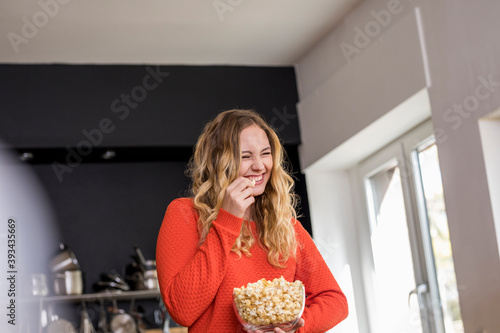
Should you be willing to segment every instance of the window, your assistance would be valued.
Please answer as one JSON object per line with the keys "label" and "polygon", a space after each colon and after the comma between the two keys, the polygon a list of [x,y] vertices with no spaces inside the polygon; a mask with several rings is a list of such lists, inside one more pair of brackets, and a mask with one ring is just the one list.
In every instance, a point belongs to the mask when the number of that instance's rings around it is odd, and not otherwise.
{"label": "window", "polygon": [[357,173],[363,184],[362,190],[365,195],[366,213],[365,230],[369,230],[370,243],[363,252],[371,257],[372,267],[367,277],[374,306],[370,310],[373,332],[396,333],[463,333],[455,274],[438,159],[437,147],[433,138],[431,125],[428,121],[359,164]]}

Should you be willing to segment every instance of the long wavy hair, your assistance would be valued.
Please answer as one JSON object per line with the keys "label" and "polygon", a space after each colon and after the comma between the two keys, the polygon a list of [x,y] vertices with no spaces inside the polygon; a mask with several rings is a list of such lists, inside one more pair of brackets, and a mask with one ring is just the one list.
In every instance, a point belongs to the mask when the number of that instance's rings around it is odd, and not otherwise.
{"label": "long wavy hair", "polygon": [[[194,153],[189,162],[187,173],[191,179],[191,186],[190,191],[193,198],[195,208],[199,213],[198,226],[200,237],[200,245],[204,242],[223,202],[226,188],[238,177],[241,160],[240,135],[242,130],[252,125],[257,125],[265,132],[269,141],[272,153],[273,165],[270,178],[263,193],[255,198],[255,202],[252,206],[252,214],[258,227],[258,242],[267,251],[269,263],[276,267],[282,268],[290,257],[295,256],[297,244],[293,222],[297,217],[295,208],[298,200],[294,190],[294,182],[289,172],[289,165],[285,159],[285,153],[278,137],[274,130],[266,123],[260,115],[251,110],[229,110],[221,113],[204,127],[194,149]],[[248,223],[244,222],[239,235],[231,250],[241,257],[242,253],[251,257],[250,249],[255,242]]]}

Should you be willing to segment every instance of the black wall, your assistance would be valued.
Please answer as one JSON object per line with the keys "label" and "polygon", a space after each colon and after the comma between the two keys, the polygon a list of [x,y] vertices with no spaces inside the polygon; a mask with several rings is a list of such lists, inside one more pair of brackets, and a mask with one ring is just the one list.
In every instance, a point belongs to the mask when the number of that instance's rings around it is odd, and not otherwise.
{"label": "black wall", "polygon": [[[134,66],[0,65],[1,114],[0,133],[3,139],[15,146],[60,147],[76,145],[87,137],[81,132],[99,128],[99,123],[104,119],[108,119],[114,129],[104,135],[100,145],[115,146],[190,146],[194,144],[204,123],[221,111],[232,108],[249,108],[256,109],[278,128],[285,143],[298,145],[300,138],[295,106],[298,101],[294,68],[226,67],[159,66]],[[160,73],[160,82],[154,79],[150,72]],[[129,105],[125,100],[129,94]],[[290,117],[282,116],[289,113]]]}
{"label": "black wall", "polygon": [[[203,125],[221,111],[233,108],[251,108],[261,113],[276,129],[286,147],[295,172],[297,193],[301,196],[301,222],[307,230],[311,231],[304,177],[300,172],[297,148],[300,138],[296,106],[298,101],[294,68],[227,67],[51,65],[0,65],[1,116],[0,139],[18,153],[29,152],[34,156],[29,162],[45,188],[55,211],[62,241],[74,251],[85,274],[85,292],[92,292],[92,284],[99,280],[99,274],[114,269],[121,272],[130,261],[134,245],[139,246],[147,258],[154,258],[157,235],[167,204],[175,198],[184,195],[190,181],[184,175],[185,167]],[[116,152],[115,159],[105,160],[100,156],[109,148]],[[59,244],[54,244],[55,252]]]}

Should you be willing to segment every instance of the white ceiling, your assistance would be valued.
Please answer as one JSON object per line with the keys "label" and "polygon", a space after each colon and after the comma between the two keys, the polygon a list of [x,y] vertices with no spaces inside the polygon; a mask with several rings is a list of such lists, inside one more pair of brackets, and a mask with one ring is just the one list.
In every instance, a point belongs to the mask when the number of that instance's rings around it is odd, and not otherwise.
{"label": "white ceiling", "polygon": [[[0,63],[95,63],[136,64],[140,63],[193,65],[198,64],[262,65],[278,66],[295,64],[316,43],[330,31],[360,0],[187,0],[0,0]],[[40,4],[52,4],[44,10]]]}

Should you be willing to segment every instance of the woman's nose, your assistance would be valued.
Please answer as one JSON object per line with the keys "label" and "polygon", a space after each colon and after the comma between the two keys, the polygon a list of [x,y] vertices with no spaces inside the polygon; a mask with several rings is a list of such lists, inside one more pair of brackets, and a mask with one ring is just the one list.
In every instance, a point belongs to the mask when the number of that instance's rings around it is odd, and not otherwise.
{"label": "woman's nose", "polygon": [[264,165],[262,161],[259,157],[258,157],[254,159],[254,163],[252,165],[252,169],[255,170],[260,170],[264,169]]}

